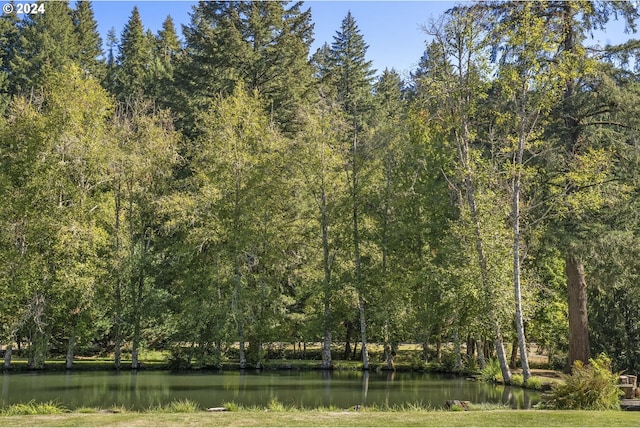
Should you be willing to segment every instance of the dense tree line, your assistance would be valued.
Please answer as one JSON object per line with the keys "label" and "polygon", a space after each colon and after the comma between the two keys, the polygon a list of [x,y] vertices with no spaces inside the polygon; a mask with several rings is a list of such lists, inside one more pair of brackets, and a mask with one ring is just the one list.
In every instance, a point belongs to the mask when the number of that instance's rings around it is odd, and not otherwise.
{"label": "dense tree line", "polygon": [[107,353],[120,368],[125,351],[137,369],[141,349],[170,350],[189,364],[214,367],[232,359],[244,366],[260,367],[276,343],[322,343],[322,367],[330,368],[336,358],[361,358],[364,369],[370,365],[368,342],[383,344],[385,362],[391,367],[400,342],[422,343],[424,361],[442,358],[443,345],[451,343],[456,367],[497,356],[507,382],[519,353],[525,379],[530,375],[526,351],[533,341],[561,366],[605,350],[619,369],[637,370],[640,365],[638,309],[638,127],[640,99],[636,40],[615,46],[590,46],[590,33],[617,17],[634,30],[638,12],[633,2],[484,2],[457,6],[423,27],[427,42],[417,70],[404,78],[394,70],[375,71],[367,57],[367,43],[350,12],[332,40],[310,53],[313,34],[312,11],[301,2],[199,2],[180,36],[169,16],[156,35],[146,29],[136,7],[120,35],[110,30],[104,49],[90,2],[46,2],[46,13],[25,17],[7,13],[0,18],[0,235],[0,330],[7,368],[16,345],[28,355],[30,367],[41,368],[48,354],[66,355],[68,368],[78,353]]}

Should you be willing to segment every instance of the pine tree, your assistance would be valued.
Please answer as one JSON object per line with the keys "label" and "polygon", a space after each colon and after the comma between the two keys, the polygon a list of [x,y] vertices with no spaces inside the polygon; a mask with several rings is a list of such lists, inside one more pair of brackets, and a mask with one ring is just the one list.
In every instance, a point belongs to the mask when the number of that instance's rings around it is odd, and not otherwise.
{"label": "pine tree", "polygon": [[[194,9],[190,24],[184,28],[186,54],[178,70],[177,83],[183,108],[188,111],[205,109],[216,95],[232,93],[238,83],[243,82],[247,89],[259,91],[264,99],[268,101],[268,111],[281,128],[287,130],[295,129],[296,109],[304,99],[311,77],[311,70],[307,61],[312,34],[309,11],[301,11],[301,3],[295,3],[289,6],[284,2],[253,2],[249,1],[227,2],[214,1],[208,2],[201,1]],[[186,118],[184,127],[189,129],[189,133],[193,131],[193,119]]]}
{"label": "pine tree", "polygon": [[73,21],[77,40],[76,55],[74,59],[85,72],[99,79],[104,78],[105,69],[104,62],[99,58],[103,56],[102,45],[102,40],[98,32],[98,26],[94,16],[93,8],[91,2],[86,0],[78,0],[73,14]]}
{"label": "pine tree", "polygon": [[368,47],[353,17],[349,11],[347,15],[342,21],[341,28],[335,35],[331,48],[331,72],[338,89],[338,99],[347,113],[361,122],[359,115],[370,108],[371,100],[371,89],[375,72],[371,67],[373,62],[366,60],[366,52]]}
{"label": "pine tree", "polygon": [[180,53],[181,45],[180,41],[176,32],[172,18],[169,15],[162,24],[162,28],[154,38],[150,38],[154,46],[153,57],[149,72],[150,74],[149,91],[151,96],[161,105],[165,107],[171,107],[171,103],[172,93],[166,89],[171,88],[174,83],[174,69]]}
{"label": "pine tree", "polygon": [[152,45],[146,33],[137,7],[134,7],[129,19],[124,28],[121,35],[119,53],[117,57],[117,71],[116,76],[117,88],[116,95],[121,100],[125,100],[130,97],[146,93],[150,82],[149,66],[152,61]]}
{"label": "pine tree", "polygon": [[115,94],[117,89],[117,74],[116,51],[118,43],[118,39],[116,33],[115,28],[111,27],[108,31],[107,36],[107,55],[105,75],[103,82],[103,85],[110,93]]}
{"label": "pine tree", "polygon": [[347,176],[349,181],[352,214],[351,219],[352,244],[354,270],[352,282],[357,295],[364,370],[369,368],[366,333],[367,327],[365,309],[365,292],[366,288],[363,281],[363,273],[361,253],[362,215],[362,192],[361,188],[362,170],[360,163],[364,158],[362,136],[366,123],[363,117],[365,113],[370,110],[372,101],[372,80],[374,72],[371,68],[371,62],[366,60],[367,46],[362,36],[350,11],[342,22],[341,29],[336,34],[330,50],[330,78],[337,87],[337,99],[348,116],[351,128],[347,142],[350,146],[349,167]]}
{"label": "pine tree", "polygon": [[32,15],[26,19],[21,27],[19,43],[14,56],[10,61],[11,75],[11,93],[17,93],[24,92],[42,87],[46,74],[53,71],[59,71],[77,58],[78,46],[78,40],[73,21],[73,11],[69,8],[68,1],[57,1],[47,4],[46,13]]}
{"label": "pine tree", "polygon": [[11,90],[11,71],[10,64],[13,57],[16,53],[19,35],[19,22],[15,13],[9,14],[4,14],[0,15],[0,114],[3,113],[13,94]]}

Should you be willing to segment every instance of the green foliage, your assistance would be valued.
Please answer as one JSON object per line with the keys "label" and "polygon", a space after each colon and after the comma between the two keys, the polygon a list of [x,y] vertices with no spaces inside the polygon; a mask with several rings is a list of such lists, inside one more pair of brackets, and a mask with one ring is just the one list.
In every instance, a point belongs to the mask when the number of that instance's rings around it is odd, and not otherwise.
{"label": "green foliage", "polygon": [[501,376],[501,370],[499,362],[497,359],[491,358],[485,362],[485,366],[480,370],[482,381],[486,382],[495,383]]}
{"label": "green foliage", "polygon": [[174,400],[167,404],[155,406],[151,406],[148,410],[148,412],[157,413],[192,413],[200,411],[200,408],[198,404],[188,399],[183,399],[181,400]]}
{"label": "green foliage", "polygon": [[[512,337],[513,309],[511,291],[513,244],[509,200],[521,177],[522,241],[522,310],[528,336],[546,350],[556,368],[564,365],[568,331],[564,262],[567,248],[582,254],[587,265],[592,349],[615,355],[614,368],[636,370],[640,362],[640,329],[633,311],[638,305],[638,169],[637,138],[640,85],[619,61],[634,44],[607,49],[600,57],[583,47],[585,31],[604,24],[614,11],[632,19],[638,12],[629,2],[591,7],[590,2],[490,3],[457,7],[427,31],[434,33],[408,91],[398,72],[386,70],[376,79],[366,56],[368,47],[351,13],[345,17],[335,38],[307,61],[312,37],[311,12],[296,2],[200,2],[194,7],[183,47],[170,17],[155,36],[144,28],[138,9],[134,9],[118,41],[113,30],[108,37],[107,63],[102,63],[100,38],[90,3],[48,2],[45,15],[0,17],[0,197],[5,203],[0,206],[0,332],[3,345],[28,337],[32,366],[43,366],[47,352],[120,352],[120,348],[173,350],[168,363],[175,368],[219,366],[241,355],[234,343],[247,339],[249,364],[286,356],[283,343],[327,340],[336,354],[339,340],[355,341],[359,312],[371,335],[391,360],[401,342],[447,343],[452,333],[483,340],[501,332]],[[425,369],[422,356],[397,355],[397,363]],[[494,361],[482,373],[489,382],[501,378]],[[455,369],[456,358],[451,352],[437,369]],[[336,367],[360,367],[358,362],[338,362]],[[476,371],[474,358],[464,368]],[[183,135],[174,132],[174,117]],[[306,355],[321,358],[316,348]]]}
{"label": "green foliage", "polygon": [[596,359],[590,359],[589,364],[585,365],[580,361],[576,361],[573,367],[571,375],[564,377],[565,382],[554,385],[549,397],[545,402],[545,406],[549,408],[560,409],[587,410],[619,410],[621,391],[617,386],[619,374],[611,371],[612,360],[604,354],[600,354]]}
{"label": "green foliage", "polygon": [[525,385],[527,388],[537,390],[541,390],[543,386],[543,379],[539,377],[531,376],[527,381]]}
{"label": "green foliage", "polygon": [[30,415],[42,415],[61,414],[67,412],[69,410],[55,402],[51,401],[43,403],[38,403],[34,401],[31,401],[27,403],[14,404],[0,410],[0,415],[3,416]]}
{"label": "green foliage", "polygon": [[237,403],[232,401],[233,402],[224,402],[222,405],[227,411],[234,412],[241,410],[241,406]]}
{"label": "green foliage", "polygon": [[523,375],[519,374],[513,374],[511,380],[510,384],[514,386],[523,386],[524,384],[524,382]]}
{"label": "green foliage", "polygon": [[282,412],[289,411],[293,408],[289,408],[282,403],[276,398],[278,397],[274,397],[270,399],[270,400],[267,404],[267,408],[269,411],[276,412]]}

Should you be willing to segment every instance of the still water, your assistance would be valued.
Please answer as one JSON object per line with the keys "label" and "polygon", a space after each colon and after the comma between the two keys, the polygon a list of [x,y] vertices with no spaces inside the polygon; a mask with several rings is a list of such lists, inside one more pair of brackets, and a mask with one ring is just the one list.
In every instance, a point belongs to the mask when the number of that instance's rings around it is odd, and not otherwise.
{"label": "still water", "polygon": [[336,406],[344,409],[356,405],[398,405],[410,403],[420,403],[436,408],[441,408],[446,400],[466,400],[475,403],[503,403],[515,408],[528,408],[541,400],[538,392],[474,382],[458,377],[429,374],[405,373],[330,372],[314,371],[181,373],[152,371],[130,372],[99,372],[6,373],[2,375],[1,406],[33,400],[37,402],[54,401],[69,408],[123,406],[130,409],[140,410],[175,400],[190,399],[204,408],[221,406],[225,402],[235,402],[246,406],[264,405],[274,398],[285,404],[303,407]]}

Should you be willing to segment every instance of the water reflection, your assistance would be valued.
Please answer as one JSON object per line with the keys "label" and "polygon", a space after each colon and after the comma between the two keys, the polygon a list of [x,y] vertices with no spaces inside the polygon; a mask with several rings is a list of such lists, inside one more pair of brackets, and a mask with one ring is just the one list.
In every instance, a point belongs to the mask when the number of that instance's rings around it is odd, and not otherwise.
{"label": "water reflection", "polygon": [[459,377],[411,373],[387,372],[293,371],[257,373],[251,371],[202,373],[128,372],[11,373],[2,375],[2,406],[33,400],[39,402],[56,401],[70,408],[123,406],[134,409],[144,409],[178,400],[188,399],[196,402],[202,407],[216,407],[231,401],[247,406],[263,406],[275,398],[284,404],[305,407],[333,406],[346,409],[358,405],[391,406],[418,403],[436,408],[441,408],[446,400],[463,400],[475,403],[504,403],[516,408],[529,408],[541,400],[538,392],[468,381]]}

